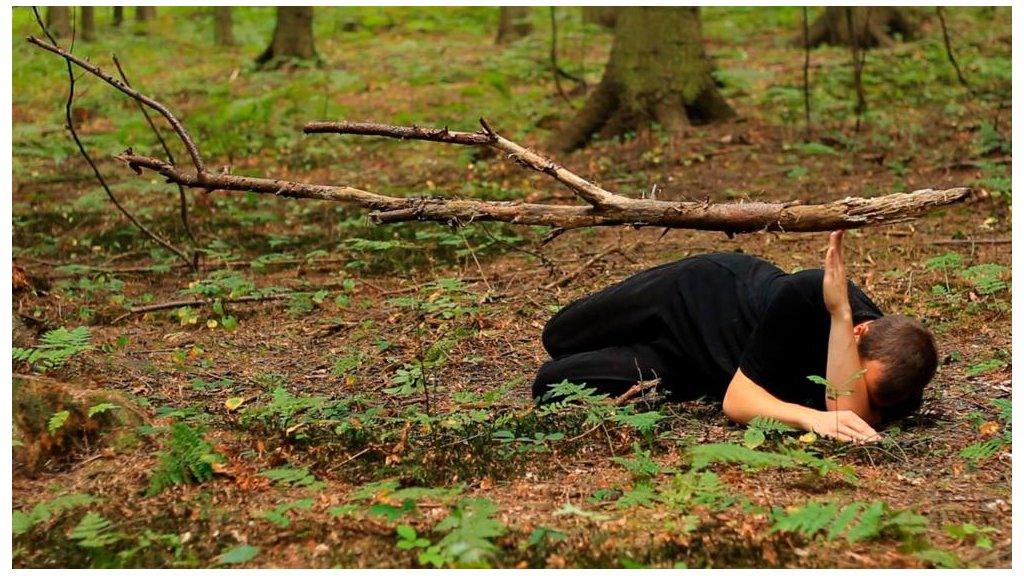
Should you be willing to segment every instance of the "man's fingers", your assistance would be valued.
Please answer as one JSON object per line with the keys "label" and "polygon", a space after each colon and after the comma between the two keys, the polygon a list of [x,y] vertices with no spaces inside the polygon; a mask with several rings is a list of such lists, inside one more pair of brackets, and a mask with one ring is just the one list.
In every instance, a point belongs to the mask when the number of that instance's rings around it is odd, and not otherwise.
{"label": "man's fingers", "polygon": [[847,423],[850,427],[859,433],[863,435],[868,436],[877,435],[877,432],[872,428],[865,422],[858,417],[858,418],[851,419],[851,421]]}

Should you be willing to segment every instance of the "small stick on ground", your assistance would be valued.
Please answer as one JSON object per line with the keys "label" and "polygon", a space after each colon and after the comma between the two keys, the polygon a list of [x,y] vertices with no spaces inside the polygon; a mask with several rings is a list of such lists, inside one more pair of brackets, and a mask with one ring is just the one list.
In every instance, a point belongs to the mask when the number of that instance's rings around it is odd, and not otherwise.
{"label": "small stick on ground", "polygon": [[543,286],[543,289],[548,290],[558,287],[561,287],[573,281],[594,264],[605,257],[614,252],[621,252],[621,248],[617,245],[597,253],[574,271],[562,277]]}
{"label": "small stick on ground", "polygon": [[935,245],[962,245],[985,244],[991,245],[1006,244],[1012,243],[1012,238],[1005,238],[970,239],[944,239],[934,240],[929,243]]}
{"label": "small stick on ground", "polygon": [[640,381],[614,400],[613,404],[618,407],[625,405],[635,398],[641,396],[648,391],[655,388],[660,384],[661,380],[659,377],[654,379],[645,381]]}
{"label": "small stick on ground", "polygon": [[[114,319],[110,324],[115,324],[132,315],[150,312],[180,308],[191,306],[203,306],[212,305],[219,299],[188,299],[171,301],[129,308],[128,312]],[[244,303],[287,299],[300,294],[305,294],[309,292],[290,292],[288,293],[277,293],[273,294],[244,296],[219,300],[224,304]]]}

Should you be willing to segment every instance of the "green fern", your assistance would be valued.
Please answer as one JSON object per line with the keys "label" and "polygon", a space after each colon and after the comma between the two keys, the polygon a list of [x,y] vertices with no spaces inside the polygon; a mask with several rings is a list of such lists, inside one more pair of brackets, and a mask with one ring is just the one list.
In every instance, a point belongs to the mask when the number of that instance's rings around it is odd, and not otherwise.
{"label": "green fern", "polygon": [[93,418],[94,416],[108,412],[114,410],[121,409],[121,406],[111,403],[101,403],[90,407],[87,414],[89,418]]}
{"label": "green fern", "polygon": [[70,412],[66,410],[62,410],[54,413],[49,419],[47,425],[48,430],[51,435],[56,433],[66,423],[70,416]]}
{"label": "green fern", "polygon": [[888,533],[905,540],[924,531],[928,525],[927,518],[906,510],[892,511],[885,502],[854,502],[840,508],[839,504],[832,502],[812,502],[794,510],[787,511],[776,508],[773,513],[773,524],[769,533],[784,532],[797,533],[810,539],[824,532],[825,540],[834,540],[842,536],[850,543],[878,538]]}
{"label": "green fern", "polygon": [[23,362],[42,372],[62,366],[66,361],[75,355],[92,349],[90,329],[84,325],[70,330],[62,327],[45,333],[41,338],[39,344],[32,348],[20,348],[16,347],[12,348],[13,360]]}
{"label": "green fern", "polygon": [[288,466],[284,466],[260,472],[260,475],[270,479],[277,485],[282,486],[309,488],[316,490],[320,490],[324,487],[324,483],[320,481],[305,468],[293,468]]}
{"label": "green fern", "polygon": [[747,429],[755,429],[765,433],[774,432],[782,433],[787,432],[797,431],[797,429],[776,419],[760,416],[756,416],[748,422]]}
{"label": "green fern", "polygon": [[638,506],[650,508],[654,505],[655,501],[660,499],[649,482],[646,481],[642,482],[638,482],[634,485],[632,490],[623,494],[616,503],[616,508],[628,508]]}
{"label": "green fern", "polygon": [[690,452],[692,459],[692,470],[697,471],[715,463],[732,463],[755,469],[774,468],[790,468],[797,465],[797,461],[792,457],[774,452],[758,451],[737,444],[727,443],[713,443],[711,444],[702,444],[691,447]]}
{"label": "green fern", "polygon": [[730,494],[726,486],[717,474],[709,471],[697,472],[689,472],[676,474],[667,486],[662,487],[660,494],[660,500],[672,509],[683,511],[688,510],[691,506],[700,505],[707,506],[716,511],[723,510],[736,502],[736,498]]}
{"label": "green fern", "polygon": [[191,483],[201,483],[213,478],[214,474],[212,464],[221,460],[221,456],[215,452],[210,444],[204,440],[202,428],[193,428],[184,423],[176,423],[170,426],[169,440],[165,451],[160,455],[158,468],[153,472],[147,492],[147,496],[155,495],[172,485]]}
{"label": "green fern", "polygon": [[1002,279],[1003,275],[1009,272],[1008,267],[993,263],[985,263],[966,268],[961,272],[961,276],[966,280],[971,283],[977,292],[982,295],[991,295],[1006,289],[1009,287],[1008,283]]}
{"label": "green fern", "polygon": [[309,509],[313,507],[314,503],[313,499],[307,498],[279,505],[272,510],[265,512],[261,515],[262,518],[282,528],[287,528],[290,524],[290,519],[287,514],[290,510],[299,509]]}
{"label": "green fern", "polygon": [[104,548],[123,539],[123,535],[113,530],[111,522],[96,512],[88,512],[71,532],[69,537],[83,547],[88,548]]}
{"label": "green fern", "polygon": [[447,533],[441,540],[420,553],[418,562],[439,567],[444,566],[463,567],[489,567],[497,548],[492,539],[505,534],[507,529],[501,522],[493,518],[498,509],[496,504],[490,500],[481,498],[469,498],[459,502],[450,514],[435,527],[434,532]]}
{"label": "green fern", "polygon": [[650,450],[641,450],[638,444],[634,443],[633,448],[633,454],[632,458],[616,457],[610,459],[624,467],[630,472],[634,479],[640,480],[652,478],[663,471],[662,466],[652,459]]}
{"label": "green fern", "polygon": [[664,415],[656,411],[650,411],[639,413],[632,413],[631,408],[621,409],[611,416],[612,421],[618,424],[632,428],[641,433],[647,433],[653,430],[659,421],[663,419]]}
{"label": "green fern", "polygon": [[66,495],[59,496],[54,499],[36,504],[30,512],[14,511],[12,519],[12,531],[14,535],[20,535],[26,533],[35,525],[48,521],[51,517],[59,515],[68,510],[101,501],[97,498],[86,493],[73,493]]}
{"label": "green fern", "polygon": [[981,461],[991,457],[998,453],[1008,442],[1004,437],[996,437],[984,441],[971,444],[962,449],[959,454],[963,458],[967,459],[972,465],[976,465]]}

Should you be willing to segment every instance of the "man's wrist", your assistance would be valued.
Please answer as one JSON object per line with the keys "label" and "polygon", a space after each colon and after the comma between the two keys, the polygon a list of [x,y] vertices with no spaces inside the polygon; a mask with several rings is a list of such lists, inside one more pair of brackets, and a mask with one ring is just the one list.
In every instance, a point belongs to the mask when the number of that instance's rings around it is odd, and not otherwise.
{"label": "man's wrist", "polygon": [[834,310],[830,310],[830,314],[833,321],[852,321],[852,310],[850,306],[846,305]]}

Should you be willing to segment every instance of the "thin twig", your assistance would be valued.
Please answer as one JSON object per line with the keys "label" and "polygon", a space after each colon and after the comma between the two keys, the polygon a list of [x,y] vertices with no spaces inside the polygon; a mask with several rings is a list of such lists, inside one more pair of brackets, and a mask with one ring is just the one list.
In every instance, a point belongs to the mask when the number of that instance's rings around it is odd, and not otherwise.
{"label": "thin twig", "polygon": [[[168,145],[150,115],[145,105],[140,100],[134,99],[137,105],[164,151],[168,160],[172,165],[177,163]],[[189,222],[187,201],[184,187],[178,184],[180,211],[181,220],[185,231],[193,247],[197,246],[197,241],[191,229]],[[123,68],[119,59],[116,55],[111,55],[112,59],[123,81],[127,86],[131,87],[131,84]],[[196,263],[200,252],[196,251],[193,256],[193,259]]]}
{"label": "thin twig", "polygon": [[[67,127],[80,153],[89,165],[99,183],[115,207],[134,225],[147,236],[160,245],[175,254],[191,267],[193,263],[184,252],[150,230],[131,214],[120,202],[111,190],[99,169],[85,148],[76,130],[73,115],[73,105],[75,94],[76,80],[70,59],[65,57],[69,81],[68,96],[65,105],[65,117]],[[33,12],[39,26],[52,43],[54,48],[73,58],[70,54],[56,47],[56,41],[44,23],[37,9],[33,6]],[[37,41],[38,45],[45,45],[44,43]]]}
{"label": "thin twig", "polygon": [[660,378],[656,378],[651,380],[641,381],[631,387],[625,392],[614,400],[613,404],[618,407],[623,406],[636,397],[641,396],[649,390],[656,388],[661,382]]}
{"label": "thin twig", "polygon": [[964,76],[960,67],[954,55],[946,22],[944,7],[937,5],[936,10],[942,32],[947,57],[954,69],[958,80],[968,91],[972,95],[974,95],[974,90]]}
{"label": "thin twig", "polygon": [[574,271],[562,277],[543,286],[543,289],[548,290],[566,285],[574,280],[598,261],[612,253],[621,251],[620,247],[616,245],[611,247],[596,254],[585,262]]}
{"label": "thin twig", "polygon": [[110,324],[115,324],[128,317],[137,314],[194,306],[205,306],[212,305],[219,301],[223,304],[230,304],[288,299],[301,294],[305,294],[309,292],[291,292],[260,295],[253,295],[224,299],[191,299],[170,301],[130,308],[128,312],[114,319]]}
{"label": "thin twig", "polygon": [[1012,244],[1012,239],[1008,237],[1004,238],[971,239],[940,239],[929,242],[934,245],[963,245],[986,244],[990,245],[1007,244]]}
{"label": "thin twig", "polygon": [[[854,7],[846,7],[844,9],[850,41],[851,52],[852,56],[854,71],[854,85],[856,93],[856,99],[855,112],[856,116],[855,133],[859,133],[863,114],[867,109],[867,104],[863,86],[862,76],[865,50],[860,47],[860,42],[854,26],[853,15]],[[870,7],[868,7],[865,16],[865,31],[870,21]]]}
{"label": "thin twig", "polygon": [[805,122],[805,135],[809,135],[811,122],[810,95],[810,84],[809,80],[810,60],[809,20],[808,11],[808,6],[803,6],[803,27],[804,49],[803,84],[804,100]]}
{"label": "thin twig", "polygon": [[186,148],[196,169],[197,175],[201,178],[206,172],[204,163],[196,144],[182,124],[170,111],[165,105],[138,91],[108,74],[98,67],[60,48],[51,35],[47,31],[47,35],[52,43],[48,44],[33,36],[27,38],[28,42],[64,58],[69,64],[73,63],[88,72],[101,79],[123,93],[136,100],[141,102],[160,113],[170,124]]}
{"label": "thin twig", "polygon": [[576,110],[577,108],[565,91],[561,83],[562,76],[578,81],[583,81],[574,77],[563,70],[558,64],[557,55],[558,51],[557,46],[557,39],[558,33],[556,13],[556,7],[552,5],[549,9],[550,13],[551,34],[550,53],[550,60],[552,72],[557,91],[560,96],[572,110]]}

